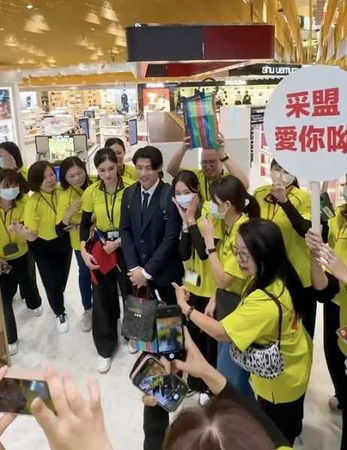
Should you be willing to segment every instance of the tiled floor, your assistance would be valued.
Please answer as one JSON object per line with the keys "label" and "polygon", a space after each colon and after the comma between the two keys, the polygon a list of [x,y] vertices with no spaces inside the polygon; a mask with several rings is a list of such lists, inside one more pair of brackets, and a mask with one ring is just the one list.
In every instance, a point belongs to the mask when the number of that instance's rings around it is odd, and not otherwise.
{"label": "tiled floor", "polygon": [[[107,425],[111,439],[117,446],[117,450],[142,450],[142,408],[139,394],[129,381],[128,374],[135,357],[128,354],[127,347],[122,341],[115,357],[111,371],[105,375],[100,375],[95,371],[96,354],[91,335],[80,332],[78,320],[82,311],[77,284],[77,268],[74,260],[66,293],[66,304],[71,327],[67,335],[58,335],[55,329],[54,317],[44,296],[45,312],[40,318],[33,317],[31,313],[20,299],[15,300],[15,308],[19,331],[20,341],[19,353],[13,358],[14,367],[40,368],[49,362],[54,364],[59,370],[71,372],[81,387],[88,377],[96,377],[100,382]],[[322,331],[321,310],[319,309],[315,347],[315,357],[310,386],[305,406],[305,427],[303,435],[303,450],[338,450],[341,424],[339,415],[330,412],[326,403],[332,391],[322,349]],[[48,448],[44,435],[32,417],[19,417],[13,425],[6,432],[2,440],[7,450],[43,450]]]}

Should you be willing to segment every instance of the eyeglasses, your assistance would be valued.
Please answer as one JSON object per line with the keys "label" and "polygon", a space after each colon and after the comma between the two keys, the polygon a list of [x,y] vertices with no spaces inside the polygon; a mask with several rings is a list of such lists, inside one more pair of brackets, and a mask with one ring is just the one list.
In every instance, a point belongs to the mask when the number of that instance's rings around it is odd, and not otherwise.
{"label": "eyeglasses", "polygon": [[243,251],[240,251],[236,246],[232,246],[232,251],[234,255],[234,256],[238,257],[241,262],[244,263],[248,263],[250,258],[250,254],[247,253]]}
{"label": "eyeglasses", "polygon": [[217,163],[219,162],[216,161],[202,161],[201,163],[202,167],[209,167],[213,168],[217,167]]}

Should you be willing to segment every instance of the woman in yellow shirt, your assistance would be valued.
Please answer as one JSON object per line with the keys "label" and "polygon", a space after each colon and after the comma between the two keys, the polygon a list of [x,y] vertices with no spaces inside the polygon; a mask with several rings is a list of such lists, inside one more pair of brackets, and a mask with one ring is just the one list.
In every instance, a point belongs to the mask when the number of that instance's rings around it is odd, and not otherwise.
{"label": "woman in yellow shirt", "polygon": [[[280,227],[284,241],[287,254],[289,259],[299,276],[302,282],[304,287],[310,286],[310,270],[311,260],[310,253],[305,243],[304,234],[296,225],[292,218],[293,214],[300,215],[302,219],[311,220],[311,198],[309,193],[299,187],[297,179],[292,175],[286,172],[274,159],[271,164],[271,174],[272,184],[263,186],[258,189],[253,193],[260,206],[261,212],[261,218],[273,221]],[[312,302],[304,313],[303,320],[305,326],[311,337],[313,337],[315,324],[316,308],[316,302]]]}
{"label": "woman in yellow shirt", "polygon": [[[180,255],[185,264],[185,270],[184,285],[190,293],[190,304],[195,306],[199,311],[204,312],[210,298],[214,294],[216,286],[208,259],[205,243],[199,229],[202,218],[206,213],[206,202],[202,201],[199,190],[199,182],[197,177],[191,170],[182,170],[177,174],[172,183],[173,190],[175,196],[173,200],[182,219],[182,231],[179,246]],[[191,322],[188,326],[190,334],[202,353],[212,366],[216,366],[217,342],[193,324]],[[200,403],[203,404],[209,397],[209,393],[205,384],[200,378],[188,377],[188,381],[190,389],[200,393]]]}
{"label": "woman in yellow shirt", "polygon": [[126,178],[135,182],[139,180],[137,174],[134,164],[128,164],[124,163],[124,158],[126,153],[126,149],[123,140],[119,138],[108,138],[105,143],[105,147],[111,148],[115,153],[117,158],[118,164],[118,174]]}
{"label": "woman in yellow shirt", "polygon": [[[309,379],[312,360],[312,342],[301,321],[300,314],[303,309],[303,302],[312,301],[317,296],[331,298],[337,293],[337,283],[326,277],[319,264],[312,264],[312,287],[304,289],[298,276],[286,254],[283,238],[279,227],[270,221],[259,219],[251,219],[240,226],[234,251],[241,270],[249,282],[242,295],[241,301],[235,310],[219,322],[200,313],[188,305],[185,290],[177,287],[177,300],[187,318],[219,341],[231,342],[239,351],[244,352],[251,346],[265,346],[276,343],[280,337],[280,350],[283,363],[283,371],[275,377],[269,378],[252,373],[250,379],[261,407],[278,427],[291,444],[302,431],[303,403]],[[267,367],[261,366],[261,368],[272,373]],[[257,361],[259,369],[261,362]]]}
{"label": "woman in yellow shirt", "polygon": [[10,354],[13,355],[18,351],[18,340],[16,322],[12,306],[13,299],[16,293],[18,284],[20,284],[25,295],[27,307],[32,310],[36,316],[40,316],[42,313],[41,299],[36,284],[32,279],[29,273],[28,252],[28,246],[26,240],[18,235],[15,231],[19,223],[23,221],[24,215],[24,195],[26,191],[26,185],[25,181],[21,175],[15,171],[10,169],[0,169],[0,285],[2,296],[5,321]]}
{"label": "woman in yellow shirt", "polygon": [[87,332],[91,330],[92,324],[92,292],[90,271],[85,264],[81,255],[80,248],[80,225],[82,217],[82,196],[87,187],[93,183],[86,171],[85,164],[80,158],[74,156],[64,159],[60,166],[60,174],[62,191],[58,197],[57,214],[57,223],[56,230],[58,235],[69,232],[71,246],[75,254],[79,269],[79,286],[84,312],[80,323],[82,331]]}
{"label": "woman in yellow shirt", "polygon": [[[245,278],[239,267],[235,256],[232,251],[240,226],[247,221],[249,217],[259,217],[260,211],[257,201],[248,193],[240,180],[231,174],[212,183],[210,189],[210,193],[212,200],[210,207],[210,214],[214,217],[221,220],[223,224],[223,238],[215,248],[213,236],[214,228],[211,219],[205,218],[202,223],[202,232],[204,236],[210,265],[218,290],[207,305],[206,312],[210,317],[214,317],[216,306],[216,298],[225,291],[235,298],[240,296]],[[240,394],[249,399],[254,399],[253,391],[249,383],[249,374],[235,363],[229,356],[229,343],[218,342],[218,350],[217,369],[224,375]]]}
{"label": "woman in yellow shirt", "polygon": [[[84,192],[82,198],[82,216],[80,232],[81,248],[81,255],[87,267],[95,273],[98,281],[93,286],[92,330],[94,342],[98,353],[98,361],[97,366],[100,373],[106,373],[111,368],[111,359],[117,344],[117,322],[120,316],[120,310],[118,298],[117,283],[124,289],[127,278],[127,272],[121,250],[121,241],[119,231],[122,196],[125,188],[134,182],[118,175],[117,157],[112,149],[108,148],[99,149],[94,158],[94,164],[97,169],[100,180],[88,187]],[[106,254],[117,253],[117,266],[104,275],[98,270],[99,266],[93,255],[86,250],[86,243],[89,237],[94,213],[96,232],[103,244],[103,248]],[[128,288],[130,292],[130,285],[128,280]]]}
{"label": "woman in yellow shirt", "polygon": [[69,273],[72,253],[68,234],[58,236],[56,232],[56,220],[58,197],[61,191],[57,187],[57,180],[54,168],[48,161],[37,161],[29,168],[28,179],[29,188],[33,193],[25,203],[24,224],[18,232],[29,241],[29,245],[40,273],[49,303],[56,317],[56,326],[59,333],[64,333],[68,331],[69,327],[64,305],[64,293]]}
{"label": "woman in yellow shirt", "polygon": [[[0,143],[0,168],[10,169],[15,170],[21,174],[27,182],[28,176],[28,169],[23,166],[23,161],[20,149],[14,142],[8,141]],[[29,267],[28,269],[33,283],[36,284],[36,272],[34,259],[29,249],[27,256],[28,260]],[[25,291],[20,284],[19,286],[20,290],[20,295],[22,299],[25,299]],[[23,192],[27,193],[27,187]]]}

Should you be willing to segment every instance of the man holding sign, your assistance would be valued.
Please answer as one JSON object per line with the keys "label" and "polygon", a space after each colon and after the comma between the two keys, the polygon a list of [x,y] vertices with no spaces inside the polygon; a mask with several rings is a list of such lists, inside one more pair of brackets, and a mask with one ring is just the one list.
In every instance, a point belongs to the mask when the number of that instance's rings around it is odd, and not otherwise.
{"label": "man holding sign", "polygon": [[[210,149],[203,149],[201,155],[201,169],[187,168],[196,174],[199,180],[200,188],[200,192],[203,200],[207,201],[211,200],[209,189],[210,184],[215,180],[230,174],[240,179],[247,190],[248,186],[248,179],[246,175],[237,163],[231,159],[227,152],[225,151],[224,140],[221,136],[219,140],[220,146],[218,150]],[[183,147],[174,154],[167,168],[168,173],[174,178],[182,169],[181,164],[186,153],[190,148],[190,137],[185,138]],[[226,170],[222,169],[224,164]]]}

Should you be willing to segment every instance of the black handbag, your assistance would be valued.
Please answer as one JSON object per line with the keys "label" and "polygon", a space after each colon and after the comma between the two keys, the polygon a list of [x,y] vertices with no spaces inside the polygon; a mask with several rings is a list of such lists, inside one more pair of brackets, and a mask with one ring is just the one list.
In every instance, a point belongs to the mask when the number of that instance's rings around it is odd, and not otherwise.
{"label": "black handbag", "polygon": [[153,340],[155,336],[155,325],[157,306],[157,300],[148,298],[148,294],[149,290],[147,288],[145,296],[141,296],[140,290],[134,295],[128,295],[125,302],[124,311],[124,315],[121,333],[126,339],[134,339],[147,342]]}
{"label": "black handbag", "polygon": [[216,305],[216,313],[215,311],[216,320],[220,321],[234,311],[240,302],[241,296],[232,292],[222,289],[218,288],[215,295]]}

